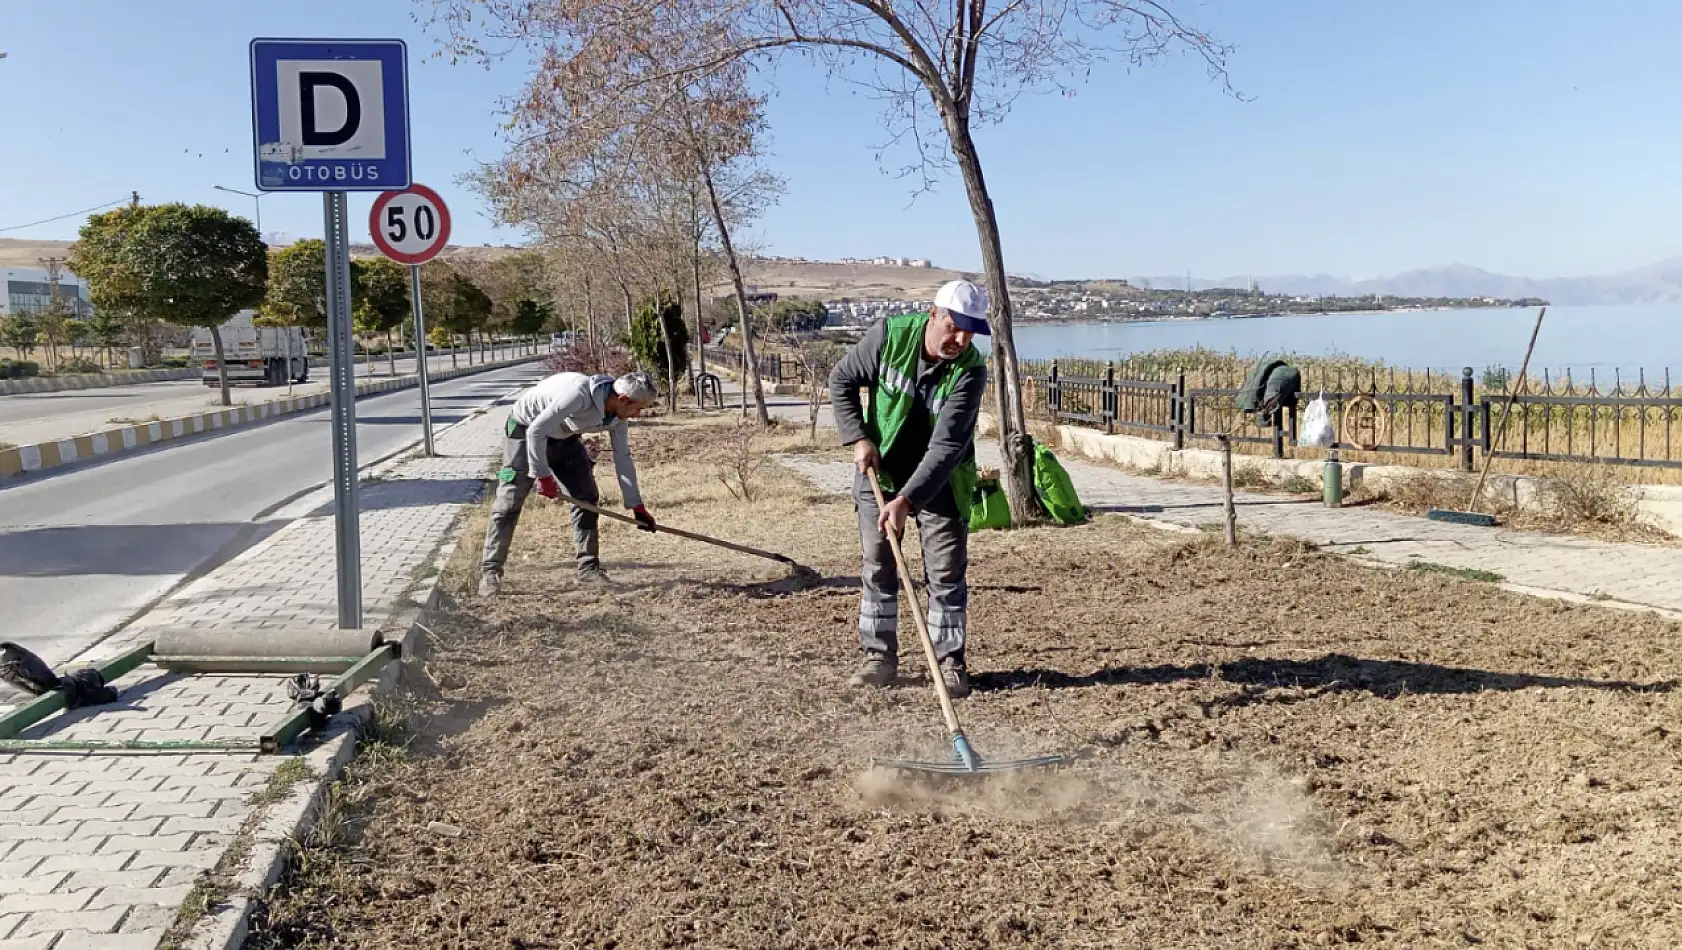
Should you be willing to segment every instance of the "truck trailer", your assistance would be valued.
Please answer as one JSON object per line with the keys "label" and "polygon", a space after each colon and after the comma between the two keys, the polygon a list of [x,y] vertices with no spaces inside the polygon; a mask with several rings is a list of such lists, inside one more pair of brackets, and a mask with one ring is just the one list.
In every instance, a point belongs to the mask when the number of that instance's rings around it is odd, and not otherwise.
{"label": "truck trailer", "polygon": [[[308,336],[300,327],[260,327],[254,324],[255,310],[240,310],[220,328],[229,383],[268,386],[284,385],[289,381],[301,383],[308,380]],[[219,384],[213,336],[208,328],[195,328],[192,332],[191,357],[202,366],[204,384],[215,388]]]}

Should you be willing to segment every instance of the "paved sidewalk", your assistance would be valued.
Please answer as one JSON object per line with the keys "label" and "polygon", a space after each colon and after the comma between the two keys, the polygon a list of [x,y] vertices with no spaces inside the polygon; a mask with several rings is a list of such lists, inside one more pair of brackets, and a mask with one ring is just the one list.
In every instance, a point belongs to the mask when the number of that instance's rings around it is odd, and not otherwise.
{"label": "paved sidewalk", "polygon": [[[156,946],[202,873],[214,867],[254,809],[252,797],[290,756],[125,753],[0,753],[0,950],[150,950]],[[439,434],[439,458],[399,460],[361,490],[365,626],[378,629],[399,612],[461,508],[472,501],[500,455],[503,409],[495,408]],[[160,624],[203,626],[254,636],[271,627],[337,624],[333,506],[330,487],[310,514],[186,588],[137,623],[83,656],[70,668],[101,661],[149,639]],[[120,680],[121,701],[51,718],[24,737],[175,739],[252,738],[289,709],[282,675],[237,676],[168,674],[148,665]]]}
{"label": "paved sidewalk", "polygon": [[[1605,542],[1570,536],[1454,525],[1372,508],[1327,509],[1317,500],[1241,492],[1234,494],[1241,530],[1302,539],[1338,553],[1399,565],[1419,561],[1500,574],[1508,584],[1540,591],[1559,591],[1682,612],[1682,548]],[[1061,452],[1058,458],[1070,474],[1083,503],[1100,511],[1192,529],[1221,522],[1222,502],[1220,487],[1136,475]],[[851,463],[823,463],[789,457],[782,462],[828,490],[850,491]],[[998,442],[985,437],[978,442],[978,459],[983,466],[1000,466]]]}

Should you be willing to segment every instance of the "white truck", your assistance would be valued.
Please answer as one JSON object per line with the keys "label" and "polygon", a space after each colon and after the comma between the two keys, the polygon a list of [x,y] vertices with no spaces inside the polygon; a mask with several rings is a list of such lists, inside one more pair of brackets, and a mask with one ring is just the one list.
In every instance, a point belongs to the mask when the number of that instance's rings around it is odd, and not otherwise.
{"label": "white truck", "polygon": [[[254,324],[255,310],[240,310],[220,328],[229,384],[281,385],[307,381],[309,368],[307,347],[308,339],[303,329],[296,327],[259,327]],[[203,368],[202,378],[205,385],[214,387],[219,385],[214,343],[210,329],[193,328],[190,354]]]}

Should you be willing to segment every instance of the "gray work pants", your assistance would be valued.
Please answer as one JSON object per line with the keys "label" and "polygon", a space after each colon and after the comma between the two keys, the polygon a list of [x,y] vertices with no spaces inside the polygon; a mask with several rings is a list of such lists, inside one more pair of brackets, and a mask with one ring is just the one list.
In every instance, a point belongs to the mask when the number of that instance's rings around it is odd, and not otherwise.
{"label": "gray work pants", "polygon": [[[506,438],[503,463],[483,547],[482,570],[487,573],[502,573],[520,512],[536,481],[530,476],[525,439]],[[599,501],[599,494],[593,473],[593,462],[579,436],[551,440],[547,444],[547,462],[566,495],[594,505]],[[577,565],[580,571],[599,567],[598,515],[573,506],[571,516]]]}
{"label": "gray work pants", "polygon": [[[968,594],[967,579],[967,522],[959,516],[948,491],[934,504],[914,515],[921,539],[925,586],[928,598],[927,621],[937,658],[955,655],[962,661],[965,642]],[[862,590],[859,625],[861,648],[898,655],[897,633],[899,578],[889,543],[876,524],[879,512],[866,475],[856,475],[854,491],[862,551]]]}

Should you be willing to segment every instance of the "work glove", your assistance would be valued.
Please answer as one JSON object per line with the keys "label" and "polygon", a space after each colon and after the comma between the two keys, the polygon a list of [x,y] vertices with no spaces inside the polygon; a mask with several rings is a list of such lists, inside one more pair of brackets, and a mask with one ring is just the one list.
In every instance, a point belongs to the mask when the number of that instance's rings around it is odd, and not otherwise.
{"label": "work glove", "polygon": [[649,512],[644,505],[639,504],[632,510],[640,530],[651,532],[656,531],[656,523],[654,518]]}
{"label": "work glove", "polygon": [[560,486],[556,477],[551,474],[537,479],[536,489],[541,496],[554,500],[560,496]]}

